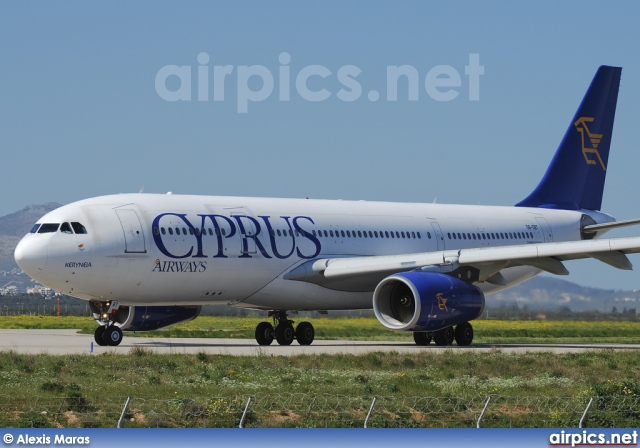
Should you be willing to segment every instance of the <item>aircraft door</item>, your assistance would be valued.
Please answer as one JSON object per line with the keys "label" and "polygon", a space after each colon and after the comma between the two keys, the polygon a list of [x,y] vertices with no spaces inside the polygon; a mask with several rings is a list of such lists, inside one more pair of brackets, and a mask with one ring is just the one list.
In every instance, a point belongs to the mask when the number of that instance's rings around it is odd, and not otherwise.
{"label": "aircraft door", "polygon": [[241,255],[250,255],[257,254],[257,247],[255,239],[256,237],[256,228],[253,221],[248,217],[246,213],[238,212],[232,212],[231,215],[237,222],[241,222],[244,232],[244,234],[238,225],[238,230],[240,234],[240,244],[241,242],[240,251]]}
{"label": "aircraft door", "polygon": [[120,221],[124,233],[125,243],[125,253],[146,253],[146,249],[144,231],[136,211],[132,209],[116,209],[115,211]]}
{"label": "aircraft door", "polygon": [[536,221],[537,221],[541,231],[543,239],[543,242],[551,242],[553,241],[553,237],[551,228],[544,217],[536,217]]}
{"label": "aircraft door", "polygon": [[434,236],[437,243],[437,249],[440,250],[445,250],[445,242],[441,229],[439,225],[436,221],[431,221],[431,224],[434,231]]}

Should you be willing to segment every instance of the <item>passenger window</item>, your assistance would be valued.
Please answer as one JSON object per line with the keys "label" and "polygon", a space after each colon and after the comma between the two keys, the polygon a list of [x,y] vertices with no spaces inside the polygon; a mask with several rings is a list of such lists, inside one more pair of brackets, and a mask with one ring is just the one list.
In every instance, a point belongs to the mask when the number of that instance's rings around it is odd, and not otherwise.
{"label": "passenger window", "polygon": [[155,235],[159,235],[159,231],[158,227],[155,227],[154,226],[153,231]]}
{"label": "passenger window", "polygon": [[213,236],[213,232],[212,228],[209,228],[208,231],[210,236]]}
{"label": "passenger window", "polygon": [[192,235],[194,234],[193,228],[190,227],[189,230],[189,234]]}
{"label": "passenger window", "polygon": [[199,228],[195,228],[195,235],[198,236],[200,235],[200,230]]}
{"label": "passenger window", "polygon": [[373,238],[373,234],[372,231],[367,232],[369,233],[369,237],[372,238]]}
{"label": "passenger window", "polygon": [[35,224],[32,228],[30,232],[31,233],[37,233],[37,231],[40,226],[40,224]]}
{"label": "passenger window", "polygon": [[60,226],[60,232],[67,234],[73,234],[73,232],[69,223],[65,222]]}
{"label": "passenger window", "polygon": [[378,232],[376,231],[374,231],[374,234],[375,238],[378,238]]}
{"label": "passenger window", "polygon": [[173,230],[170,226],[168,229],[169,235],[173,235]]}
{"label": "passenger window", "polygon": [[345,233],[342,229],[341,234],[343,238],[345,237]]}
{"label": "passenger window", "polygon": [[222,229],[221,231],[223,236],[226,236],[226,229],[222,228]]}
{"label": "passenger window", "polygon": [[46,233],[53,233],[57,232],[58,228],[60,227],[60,223],[46,223],[41,225],[38,231],[39,234]]}
{"label": "passenger window", "polygon": [[166,233],[165,228],[163,227],[161,227],[161,232],[164,236]]}
{"label": "passenger window", "polygon": [[350,239],[351,235],[351,234],[349,230],[346,231],[347,237],[349,237]]}
{"label": "passenger window", "polygon": [[385,231],[385,234],[386,238],[389,238],[389,232],[387,231]]}
{"label": "passenger window", "polygon": [[86,229],[81,223],[77,222],[71,222],[71,226],[75,234],[87,234],[87,230]]}
{"label": "passenger window", "polygon": [[[422,239],[421,238],[420,232],[417,232],[417,235],[418,239]],[[429,237],[430,239],[430,236]]]}
{"label": "passenger window", "polygon": [[334,236],[333,230],[330,230],[329,233],[331,237],[335,237]]}
{"label": "passenger window", "polygon": [[277,229],[277,235],[280,236],[281,236],[281,232],[280,229]]}

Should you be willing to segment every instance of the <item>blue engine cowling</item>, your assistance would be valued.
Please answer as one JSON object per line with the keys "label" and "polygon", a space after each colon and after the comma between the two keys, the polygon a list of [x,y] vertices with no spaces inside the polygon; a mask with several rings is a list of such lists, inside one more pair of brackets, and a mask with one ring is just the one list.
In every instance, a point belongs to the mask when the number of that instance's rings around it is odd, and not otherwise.
{"label": "blue engine cowling", "polygon": [[120,328],[125,331],[150,331],[155,330],[172,325],[189,321],[198,317],[201,311],[201,306],[120,306],[116,314],[112,317]]}
{"label": "blue engine cowling", "polygon": [[419,272],[412,271],[393,275],[386,278],[379,283],[374,292],[373,299],[373,305],[376,317],[387,328],[399,331],[435,331],[475,319],[481,315],[484,307],[484,295],[477,287],[456,278],[444,274]]}

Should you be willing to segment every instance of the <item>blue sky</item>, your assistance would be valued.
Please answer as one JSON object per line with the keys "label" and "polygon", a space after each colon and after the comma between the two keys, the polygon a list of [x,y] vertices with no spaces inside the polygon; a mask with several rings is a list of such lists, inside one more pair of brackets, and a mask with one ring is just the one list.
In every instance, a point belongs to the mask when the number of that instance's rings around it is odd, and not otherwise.
{"label": "blue sky", "polygon": [[[639,4],[631,2],[372,2],[106,2],[76,2],[56,3],[3,2],[0,11],[0,144],[4,169],[0,181],[4,193],[0,206],[0,216],[48,200],[64,203],[110,193],[145,192],[430,202],[511,205],[525,197],[539,181],[599,64],[623,66],[623,73],[602,210],[621,219],[640,217],[640,196],[635,185],[640,156],[634,140],[640,99]],[[640,289],[640,274],[617,271],[596,261],[570,263],[571,281],[597,287]],[[248,102],[248,113],[238,113],[240,67],[262,66],[274,76],[274,90],[264,101]],[[168,65],[192,67],[192,101],[165,101],[158,92],[155,81],[159,70]],[[428,94],[423,81],[434,67],[445,65],[461,74],[457,98],[439,102]],[[408,101],[406,85],[400,84],[397,101],[386,100],[387,66],[413,66],[420,79],[417,101]],[[326,66],[329,76],[308,78],[309,90],[326,89],[331,95],[324,101],[307,101],[298,94],[295,79],[305,66]],[[336,95],[343,86],[336,76],[344,66],[356,66],[362,93],[355,101],[343,101]],[[469,101],[470,84],[465,72],[471,54],[477,54],[484,71],[479,82],[479,101]],[[198,54],[208,54],[209,101],[197,101]],[[234,67],[226,80],[224,101],[212,101],[214,66]],[[280,69],[286,64],[290,74],[290,101],[280,101]],[[246,85],[256,92],[263,87],[256,75]],[[168,90],[181,87],[175,76],[166,80]],[[378,102],[368,99],[371,89],[380,93]],[[289,53],[290,62],[282,65],[280,54]],[[614,235],[637,234],[637,227]]]}

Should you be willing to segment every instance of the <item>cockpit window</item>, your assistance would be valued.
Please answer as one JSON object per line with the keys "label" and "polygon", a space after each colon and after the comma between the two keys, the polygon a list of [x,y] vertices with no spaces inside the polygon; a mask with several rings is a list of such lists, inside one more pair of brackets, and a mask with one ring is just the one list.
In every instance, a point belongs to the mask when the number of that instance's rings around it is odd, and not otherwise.
{"label": "cockpit window", "polygon": [[60,227],[60,223],[45,223],[40,226],[40,227],[38,231],[39,234],[46,233],[52,233],[57,232],[58,228]]}
{"label": "cockpit window", "polygon": [[40,224],[35,224],[30,231],[30,233],[37,233],[38,229],[40,226]]}
{"label": "cockpit window", "polygon": [[60,231],[63,233],[70,234],[74,233],[73,232],[69,223],[65,222],[60,226]]}
{"label": "cockpit window", "polygon": [[73,229],[76,234],[87,234],[87,230],[86,229],[81,223],[77,222],[71,222],[71,225]]}

